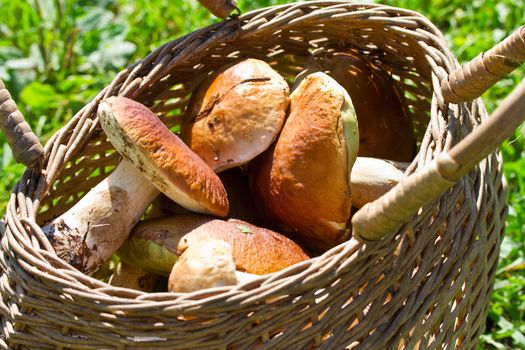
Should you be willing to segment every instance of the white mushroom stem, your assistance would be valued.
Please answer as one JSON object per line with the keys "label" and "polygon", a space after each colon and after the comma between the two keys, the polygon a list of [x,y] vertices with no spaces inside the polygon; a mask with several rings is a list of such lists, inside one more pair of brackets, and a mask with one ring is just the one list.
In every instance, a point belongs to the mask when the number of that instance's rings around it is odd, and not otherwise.
{"label": "white mushroom stem", "polygon": [[133,166],[124,159],[108,177],[91,190],[72,208],[57,218],[45,225],[43,229],[58,255],[60,257],[83,272],[90,274],[97,270],[120,247],[151,202],[159,195],[160,191]]}
{"label": "white mushroom stem", "polygon": [[352,169],[351,176],[352,206],[360,208],[366,204],[379,198],[400,182],[404,175],[404,173],[409,164],[374,158],[364,157],[358,157]]}

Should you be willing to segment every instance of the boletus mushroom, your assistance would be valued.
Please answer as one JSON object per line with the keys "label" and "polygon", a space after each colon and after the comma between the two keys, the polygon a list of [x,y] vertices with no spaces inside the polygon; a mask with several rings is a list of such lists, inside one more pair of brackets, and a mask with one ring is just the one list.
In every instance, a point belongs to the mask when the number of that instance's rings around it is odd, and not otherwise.
{"label": "boletus mushroom", "polygon": [[117,253],[121,259],[131,265],[137,266],[164,275],[169,274],[173,265],[184,251],[193,245],[203,240],[212,238],[227,242],[231,246],[236,267],[238,271],[259,275],[275,272],[310,258],[295,242],[280,234],[237,219],[222,220],[207,216],[195,214],[187,214],[157,219],[147,220],[139,223]]}
{"label": "boletus mushroom", "polygon": [[181,129],[181,138],[217,172],[245,164],[264,151],[273,143],[282,127],[289,102],[289,88],[286,81],[264,61],[253,59],[246,59],[238,63],[233,64],[221,69],[200,85],[191,97]]}
{"label": "boletus mushroom", "polygon": [[401,181],[410,163],[398,162],[367,157],[357,157],[356,161],[352,169],[351,176],[352,207],[360,208],[367,203],[374,201],[386,193]]}
{"label": "boletus mushroom", "polygon": [[215,239],[207,239],[197,243],[186,250],[174,265],[170,274],[168,282],[168,290],[172,292],[191,292],[207,288],[220,287],[230,285],[234,285],[238,283],[235,265],[232,254],[232,250],[229,244],[223,241]]}
{"label": "boletus mushroom", "polygon": [[112,97],[99,104],[98,117],[110,141],[121,155],[125,158],[110,175],[91,190],[73,207],[67,212],[45,225],[43,230],[60,257],[83,272],[91,274],[108,259],[120,247],[151,202],[156,198],[161,191],[177,203],[190,210],[225,217],[228,211],[228,202],[225,190],[220,180],[210,167],[192,151],[174,134],[148,109],[140,103],[121,97]]}
{"label": "boletus mushroom", "polygon": [[350,177],[352,167],[356,159],[359,145],[359,135],[356,114],[349,96],[343,87],[325,73],[318,72],[305,77],[292,92],[289,116],[275,145],[258,158],[250,171],[250,181],[255,202],[259,205],[264,217],[285,234],[289,234],[312,250],[321,251],[329,248],[347,239],[350,232],[346,225],[351,213],[351,200]]}
{"label": "boletus mushroom", "polygon": [[405,162],[413,160],[416,150],[416,144],[409,117],[409,111],[402,93],[396,86],[396,82],[388,73],[365,57],[352,52],[316,56],[298,79],[318,71],[324,72],[336,80],[349,94],[353,102],[359,122],[359,133],[360,137],[359,156],[379,158]]}

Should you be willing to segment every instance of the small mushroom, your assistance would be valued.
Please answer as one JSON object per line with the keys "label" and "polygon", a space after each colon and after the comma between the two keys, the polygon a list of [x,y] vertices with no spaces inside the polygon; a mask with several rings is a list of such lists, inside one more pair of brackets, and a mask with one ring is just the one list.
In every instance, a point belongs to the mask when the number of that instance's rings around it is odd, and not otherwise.
{"label": "small mushroom", "polygon": [[357,119],[351,100],[347,92],[333,79],[320,71],[304,78],[291,95],[290,113],[276,144],[262,155],[250,169],[251,187],[255,201],[259,206],[265,218],[285,233],[290,235],[313,250],[318,251],[327,249],[347,239],[350,232],[346,225],[351,213],[350,173],[358,153],[359,139]]}
{"label": "small mushroom", "polygon": [[153,273],[140,268],[135,267],[121,261],[117,266],[114,272],[110,278],[108,284],[116,287],[127,288],[145,292],[153,292],[159,279],[159,276]]}
{"label": "small mushroom", "polygon": [[404,175],[409,163],[397,162],[381,159],[366,157],[358,157],[352,169],[351,176],[352,206],[359,208],[370,202],[374,201],[383,195],[400,182]]}
{"label": "small mushroom", "polygon": [[215,219],[208,222],[200,226],[182,237],[178,246],[179,252],[184,252],[184,250],[196,243],[208,237],[224,240],[229,243],[232,247],[235,262],[238,270],[258,275],[262,275],[278,271],[305,260],[309,259],[309,257],[300,246],[293,241],[282,235],[273,231],[253,225],[245,221],[234,219],[230,219],[227,221]]}
{"label": "small mushroom", "polygon": [[228,211],[228,202],[225,190],[218,177],[209,166],[193,152],[150,111],[143,105],[123,97],[113,97],[102,102],[99,107],[98,115],[102,125],[113,145],[125,158],[113,172],[84,196],[77,204],[65,213],[44,226],[43,230],[60,257],[86,274],[92,274],[120,247],[149,205],[161,191],[181,205],[194,211],[225,217]]}
{"label": "small mushroom", "polygon": [[218,71],[200,86],[192,95],[186,113],[185,119],[181,127],[181,138],[218,173],[224,170],[245,164],[267,149],[274,141],[282,127],[289,102],[289,88],[284,78],[275,71],[264,61],[253,59],[246,59],[240,62],[230,65]]}
{"label": "small mushroom", "polygon": [[235,266],[230,245],[224,241],[213,239],[208,239],[198,243],[187,249],[173,267],[170,274],[168,282],[168,290],[172,292],[191,292],[203,289],[231,285],[235,285],[238,283]]}
{"label": "small mushroom", "polygon": [[194,244],[209,238],[218,239],[226,242],[231,245],[237,270],[258,275],[262,275],[280,270],[297,263],[309,259],[308,255],[294,242],[280,234],[251,224],[240,220],[232,219],[226,221],[206,216],[194,214],[188,214],[144,221],[137,226],[117,253],[121,259],[132,265],[136,266],[165,275],[169,273],[178,256]]}

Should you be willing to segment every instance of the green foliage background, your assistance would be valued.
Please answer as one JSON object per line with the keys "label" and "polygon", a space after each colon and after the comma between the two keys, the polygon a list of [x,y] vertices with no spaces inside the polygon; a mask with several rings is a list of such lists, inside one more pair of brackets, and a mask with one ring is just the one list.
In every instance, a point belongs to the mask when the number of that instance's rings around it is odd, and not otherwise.
{"label": "green foliage background", "polygon": [[[20,0],[0,0],[0,77],[6,84],[24,114],[40,138],[44,142],[102,88],[108,84],[119,70],[142,57],[163,43],[216,20],[194,0],[139,0],[135,1],[113,0]],[[498,272],[486,332],[482,338],[480,349],[525,349],[525,187],[524,128],[520,128],[502,147],[505,161],[505,174],[509,183],[510,214],[507,223],[507,234],[502,247]],[[380,2],[390,5],[409,8],[425,15],[445,33],[448,43],[461,62],[466,62],[495,44],[519,26],[525,17],[525,3],[513,0],[475,0],[467,2],[460,0],[385,0]],[[0,134],[0,214],[4,209],[11,189],[23,170],[22,166],[15,164],[4,137]],[[488,110],[492,111],[524,75],[523,68],[518,70],[496,85],[484,97]],[[256,8],[288,2],[284,0],[241,0],[239,6],[245,12]]]}

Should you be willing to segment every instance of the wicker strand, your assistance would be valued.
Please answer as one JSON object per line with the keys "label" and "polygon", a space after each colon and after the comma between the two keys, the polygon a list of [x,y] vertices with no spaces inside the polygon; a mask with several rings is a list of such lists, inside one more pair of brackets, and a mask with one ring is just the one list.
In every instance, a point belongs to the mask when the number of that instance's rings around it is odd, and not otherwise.
{"label": "wicker strand", "polygon": [[233,10],[237,10],[240,15],[240,11],[236,4],[236,0],[199,0],[200,3],[205,7],[214,15],[220,18],[224,19],[228,17]]}

